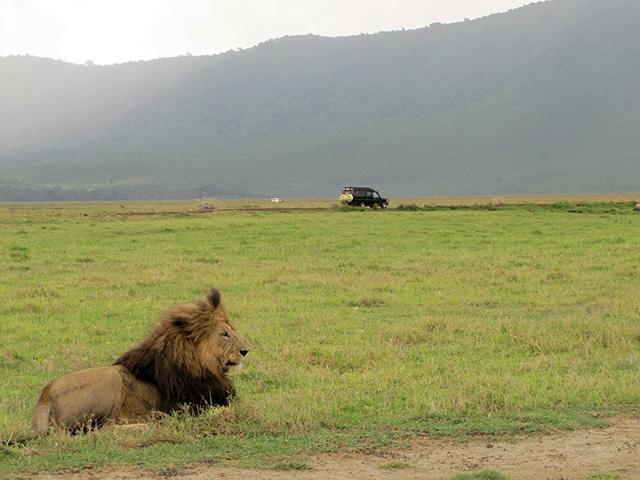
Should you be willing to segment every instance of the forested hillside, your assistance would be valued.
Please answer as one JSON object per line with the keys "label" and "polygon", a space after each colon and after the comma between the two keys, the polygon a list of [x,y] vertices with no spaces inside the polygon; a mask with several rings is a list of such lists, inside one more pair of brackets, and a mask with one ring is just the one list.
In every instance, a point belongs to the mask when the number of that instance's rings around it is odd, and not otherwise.
{"label": "forested hillside", "polygon": [[111,66],[81,66],[35,57],[0,57],[0,200],[197,198],[204,196],[233,197],[337,197],[343,184],[375,185],[386,196],[575,193],[640,191],[640,4],[635,0],[549,0],[485,18],[448,25],[434,24],[418,30],[338,38],[306,36],[270,40],[247,50],[206,57],[184,57]]}

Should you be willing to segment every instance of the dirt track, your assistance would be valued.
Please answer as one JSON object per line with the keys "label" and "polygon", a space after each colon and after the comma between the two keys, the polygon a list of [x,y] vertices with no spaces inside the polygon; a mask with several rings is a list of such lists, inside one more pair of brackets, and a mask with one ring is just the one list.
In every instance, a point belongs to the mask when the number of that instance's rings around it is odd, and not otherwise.
{"label": "dirt track", "polygon": [[[583,480],[589,475],[618,472],[623,480],[640,480],[640,419],[624,419],[614,422],[613,427],[527,438],[514,443],[502,440],[475,439],[463,445],[445,441],[415,440],[411,448],[382,453],[351,454],[335,453],[310,457],[307,463],[310,469],[299,471],[254,470],[240,468],[197,465],[181,471],[154,471],[132,470],[103,471],[85,470],[57,475],[37,475],[33,480],[60,480],[64,478],[74,480],[146,480],[172,477],[189,480],[221,479],[230,480],[249,480],[394,479],[449,480],[452,475],[490,469],[509,475],[516,480]],[[388,469],[392,461],[405,468]]]}

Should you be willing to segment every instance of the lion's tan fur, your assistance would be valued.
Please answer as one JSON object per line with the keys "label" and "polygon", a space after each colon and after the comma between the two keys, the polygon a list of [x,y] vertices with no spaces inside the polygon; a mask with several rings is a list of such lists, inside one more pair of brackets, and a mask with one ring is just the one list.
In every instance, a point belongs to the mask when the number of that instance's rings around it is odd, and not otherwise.
{"label": "lion's tan fur", "polygon": [[58,378],[43,388],[35,408],[33,420],[34,434],[21,439],[25,440],[45,434],[50,426],[71,431],[84,431],[101,428],[117,422],[145,421],[154,411],[169,412],[184,403],[195,412],[209,405],[225,405],[235,392],[233,384],[226,374],[230,369],[241,364],[248,350],[245,344],[236,334],[217,290],[213,289],[206,298],[175,307],[164,314],[161,321],[141,343],[123,354],[112,366],[92,368],[74,372]]}

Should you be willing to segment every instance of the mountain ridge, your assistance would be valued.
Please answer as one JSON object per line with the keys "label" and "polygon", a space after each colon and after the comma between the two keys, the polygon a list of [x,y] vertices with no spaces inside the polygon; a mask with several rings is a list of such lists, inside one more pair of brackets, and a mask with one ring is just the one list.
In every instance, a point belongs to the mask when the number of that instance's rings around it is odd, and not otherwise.
{"label": "mountain ridge", "polygon": [[64,196],[81,199],[124,199],[222,197],[334,197],[343,184],[371,184],[388,196],[640,192],[640,88],[640,6],[631,0],[613,0],[603,5],[595,0],[550,0],[476,20],[407,31],[336,38],[298,36],[266,41],[251,49],[206,57],[183,57],[102,67],[85,67],[29,57],[0,57],[0,200],[35,199]]}

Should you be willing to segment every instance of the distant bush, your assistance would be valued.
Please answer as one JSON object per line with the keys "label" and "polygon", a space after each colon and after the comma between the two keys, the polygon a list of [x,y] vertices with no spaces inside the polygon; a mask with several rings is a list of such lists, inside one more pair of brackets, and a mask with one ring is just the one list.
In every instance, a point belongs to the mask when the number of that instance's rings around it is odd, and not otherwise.
{"label": "distant bush", "polygon": [[574,213],[603,214],[621,214],[634,213],[637,207],[634,202],[606,202],[584,203],[557,202],[546,207],[552,210],[563,212]]}
{"label": "distant bush", "polygon": [[562,202],[557,202],[550,205],[550,207],[554,210],[570,212],[575,212],[578,206],[577,204],[564,201],[560,201]]}
{"label": "distant bush", "polygon": [[217,208],[215,204],[215,199],[211,198],[203,198],[199,200],[197,204],[197,208],[201,210],[214,210]]}
{"label": "distant bush", "polygon": [[398,210],[411,211],[418,211],[422,210],[422,208],[415,204],[410,204],[406,205],[404,204],[400,204],[397,208]]}

